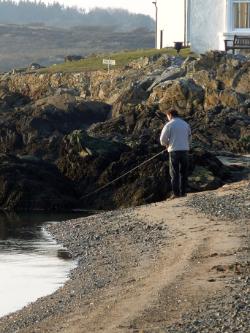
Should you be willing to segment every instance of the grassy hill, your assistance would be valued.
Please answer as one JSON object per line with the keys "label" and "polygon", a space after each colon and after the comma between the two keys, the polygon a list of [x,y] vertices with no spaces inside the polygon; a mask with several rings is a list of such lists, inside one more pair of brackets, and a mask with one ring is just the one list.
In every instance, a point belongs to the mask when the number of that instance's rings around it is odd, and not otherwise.
{"label": "grassy hill", "polygon": [[[43,72],[76,72],[81,71],[92,70],[107,69],[107,65],[103,65],[102,60],[105,59],[111,59],[116,61],[116,65],[115,68],[119,68],[125,66],[130,62],[138,59],[142,57],[149,57],[160,54],[176,55],[176,51],[172,48],[166,48],[158,50],[151,48],[149,49],[142,49],[132,50],[110,53],[106,53],[95,55],[90,56],[85,59],[78,61],[68,62],[55,65],[45,69],[40,70]],[[189,47],[184,49],[180,51],[180,55],[185,57],[191,54]]]}
{"label": "grassy hill", "polygon": [[115,52],[125,50],[152,48],[154,45],[154,33],[142,28],[129,32],[117,32],[112,26],[108,27],[78,27],[66,29],[60,28],[35,25],[26,25],[0,24],[0,72],[9,70],[13,68],[26,67],[32,62],[36,62],[42,65],[47,66],[63,62],[66,55],[73,54],[86,56],[95,53],[104,53]]}

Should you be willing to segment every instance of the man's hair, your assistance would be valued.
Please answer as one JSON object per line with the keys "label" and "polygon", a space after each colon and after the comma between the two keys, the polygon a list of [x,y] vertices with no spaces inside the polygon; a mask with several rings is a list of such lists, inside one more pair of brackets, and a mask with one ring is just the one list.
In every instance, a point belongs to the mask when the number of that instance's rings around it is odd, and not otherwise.
{"label": "man's hair", "polygon": [[167,112],[167,115],[171,115],[173,117],[178,117],[179,115],[177,110],[173,109],[169,109]]}

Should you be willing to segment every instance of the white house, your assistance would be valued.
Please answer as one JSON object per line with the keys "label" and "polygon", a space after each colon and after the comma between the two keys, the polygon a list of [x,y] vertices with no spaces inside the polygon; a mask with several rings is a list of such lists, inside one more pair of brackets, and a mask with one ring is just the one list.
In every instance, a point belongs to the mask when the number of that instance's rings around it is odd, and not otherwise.
{"label": "white house", "polygon": [[193,51],[200,53],[210,50],[224,50],[224,39],[233,39],[234,34],[241,35],[250,35],[250,0],[156,0],[152,2],[156,5],[157,23],[157,48],[173,46],[175,42],[182,42],[185,44],[190,44]]}

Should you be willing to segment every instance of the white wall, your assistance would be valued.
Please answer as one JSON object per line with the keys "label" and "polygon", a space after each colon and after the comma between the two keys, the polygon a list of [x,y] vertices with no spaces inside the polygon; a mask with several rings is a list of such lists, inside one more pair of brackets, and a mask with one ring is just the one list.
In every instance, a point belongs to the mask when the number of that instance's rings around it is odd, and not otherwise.
{"label": "white wall", "polygon": [[[203,53],[212,50],[224,50],[224,39],[233,39],[233,34],[250,34],[250,29],[246,29],[246,31],[232,31],[232,0],[186,0],[188,5],[187,38],[191,45],[192,51],[199,53]],[[157,47],[160,48],[160,42],[161,30],[163,30],[163,47],[173,47],[176,41],[184,42],[184,21],[185,23],[184,6],[185,0],[154,0],[157,1],[158,11],[158,22]]]}
{"label": "white wall", "polygon": [[[160,31],[163,30],[163,47],[168,47],[166,46],[174,47],[174,42],[179,41],[184,42],[184,0],[157,0],[158,12],[158,32],[157,45],[160,49]],[[217,0],[220,1],[222,0]]]}
{"label": "white wall", "polygon": [[201,53],[205,52],[209,50],[224,50],[224,40],[225,38],[223,34],[227,31],[227,0],[190,0],[190,37],[191,47],[194,52]]}

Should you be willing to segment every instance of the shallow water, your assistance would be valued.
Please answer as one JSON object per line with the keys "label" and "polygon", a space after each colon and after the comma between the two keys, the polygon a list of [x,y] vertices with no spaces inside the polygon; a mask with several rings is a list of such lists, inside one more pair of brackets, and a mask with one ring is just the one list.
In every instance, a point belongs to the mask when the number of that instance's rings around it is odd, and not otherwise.
{"label": "shallow water", "polygon": [[66,260],[60,259],[57,255],[57,251],[63,247],[58,245],[45,230],[44,227],[48,221],[55,221],[78,217],[80,214],[68,215],[28,214],[30,215],[0,214],[0,317],[15,311],[43,296],[50,294],[63,285],[68,278],[70,270],[76,266],[76,262],[72,260]]}

